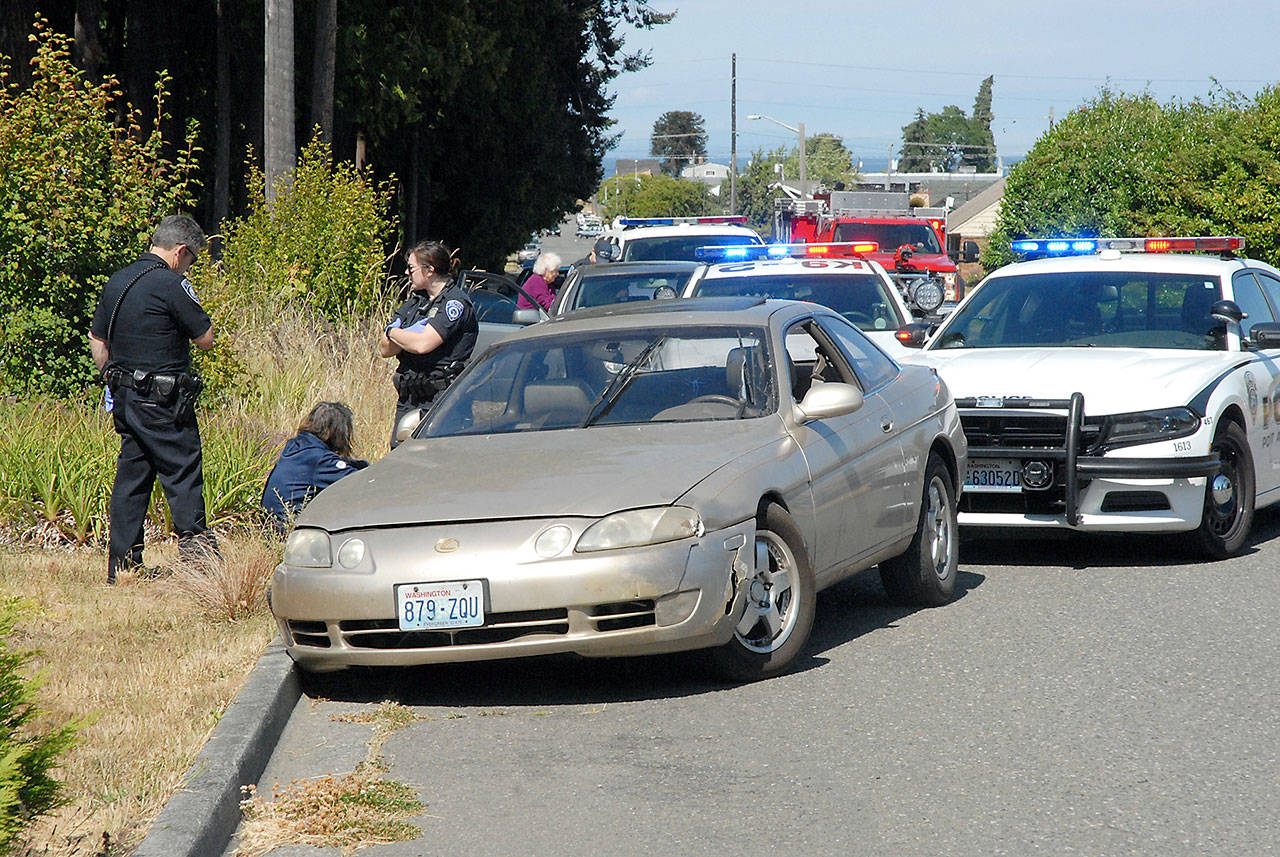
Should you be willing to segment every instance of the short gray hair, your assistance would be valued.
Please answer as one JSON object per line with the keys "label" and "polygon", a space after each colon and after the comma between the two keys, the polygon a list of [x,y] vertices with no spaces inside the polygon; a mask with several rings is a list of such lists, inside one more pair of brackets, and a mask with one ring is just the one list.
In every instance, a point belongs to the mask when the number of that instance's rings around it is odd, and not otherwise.
{"label": "short gray hair", "polygon": [[154,231],[151,240],[151,245],[165,249],[171,249],[181,243],[197,252],[204,247],[206,240],[205,232],[194,219],[186,215],[171,215],[164,218]]}
{"label": "short gray hair", "polygon": [[534,274],[544,275],[550,271],[557,269],[562,265],[562,258],[557,254],[552,252],[548,252],[540,255],[535,262],[532,268]]}

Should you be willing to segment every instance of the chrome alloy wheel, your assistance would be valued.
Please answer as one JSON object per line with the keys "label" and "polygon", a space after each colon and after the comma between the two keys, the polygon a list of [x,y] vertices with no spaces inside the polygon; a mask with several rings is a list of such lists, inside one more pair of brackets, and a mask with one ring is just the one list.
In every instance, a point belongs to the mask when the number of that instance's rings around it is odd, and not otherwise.
{"label": "chrome alloy wheel", "polygon": [[949,504],[949,496],[941,476],[934,476],[928,487],[925,533],[927,539],[934,572],[941,581],[947,579],[952,572],[951,563],[951,546],[955,535],[953,531],[953,517]]}
{"label": "chrome alloy wheel", "polygon": [[1239,481],[1238,466],[1238,452],[1231,443],[1223,443],[1218,450],[1221,458],[1220,471],[1210,478],[1208,507],[1209,525],[1213,532],[1221,537],[1228,537],[1238,522],[1240,510],[1236,487]]}
{"label": "chrome alloy wheel", "polygon": [[746,601],[742,615],[735,629],[735,637],[747,649],[760,653],[770,653],[781,647],[788,639],[796,625],[797,615],[793,607],[797,577],[796,558],[785,542],[771,531],[757,531],[755,543],[755,570],[753,576],[745,581]]}

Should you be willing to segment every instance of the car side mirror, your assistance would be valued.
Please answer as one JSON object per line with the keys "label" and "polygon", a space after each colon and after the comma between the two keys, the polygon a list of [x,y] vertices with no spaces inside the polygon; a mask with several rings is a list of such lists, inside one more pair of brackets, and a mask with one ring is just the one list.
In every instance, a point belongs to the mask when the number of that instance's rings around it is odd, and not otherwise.
{"label": "car side mirror", "polygon": [[533,324],[546,317],[539,308],[519,308],[513,311],[512,320],[513,324],[526,325]]}
{"label": "car side mirror", "polygon": [[918,349],[924,346],[934,325],[922,323],[909,323],[896,330],[895,337],[906,348]]}
{"label": "car side mirror", "polygon": [[1210,309],[1210,316],[1216,321],[1227,324],[1240,322],[1247,316],[1235,302],[1230,300],[1222,300],[1214,303]]}
{"label": "car side mirror", "polygon": [[410,438],[413,433],[421,422],[426,412],[425,409],[417,409],[407,412],[397,423],[395,436],[397,443],[401,443]]}
{"label": "car side mirror", "polygon": [[961,261],[967,263],[975,263],[979,261],[980,253],[977,242],[970,240],[963,243],[963,250],[961,256]]}
{"label": "car side mirror", "polygon": [[1254,324],[1249,333],[1250,344],[1259,349],[1267,349],[1280,348],[1280,323],[1272,322]]}
{"label": "car side mirror", "polygon": [[864,400],[861,391],[856,387],[850,384],[831,382],[814,384],[807,393],[802,402],[796,405],[796,422],[802,424],[815,420],[838,417],[852,413],[861,408]]}

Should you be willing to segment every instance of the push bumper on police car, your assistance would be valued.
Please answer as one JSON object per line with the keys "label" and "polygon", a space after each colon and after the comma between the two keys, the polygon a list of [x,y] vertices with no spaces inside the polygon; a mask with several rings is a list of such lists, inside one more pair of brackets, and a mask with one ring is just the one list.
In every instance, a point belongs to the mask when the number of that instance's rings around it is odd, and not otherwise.
{"label": "push bumper on police car", "polygon": [[1221,462],[1217,453],[1171,457],[1141,457],[1107,454],[1105,432],[1106,418],[1086,421],[1084,396],[1077,392],[1067,399],[958,398],[957,404],[969,443],[969,459],[959,513],[960,524],[979,527],[1066,527],[1108,531],[1182,531],[1195,528],[1203,518],[1205,479],[1219,472]]}

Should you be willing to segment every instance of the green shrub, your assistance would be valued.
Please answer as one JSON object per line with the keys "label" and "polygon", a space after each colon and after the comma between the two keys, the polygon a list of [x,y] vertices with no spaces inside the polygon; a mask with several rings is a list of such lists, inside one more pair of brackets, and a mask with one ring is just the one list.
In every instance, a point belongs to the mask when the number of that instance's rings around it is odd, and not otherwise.
{"label": "green shrub", "polygon": [[[188,135],[186,148],[172,161],[161,154],[164,144],[157,124],[144,133],[132,108],[119,108],[119,83],[111,78],[95,85],[87,81],[70,59],[71,40],[53,32],[41,21],[32,39],[37,43],[30,87],[21,88],[8,71],[8,59],[0,58],[0,250],[0,392],[70,394],[83,389],[96,374],[84,339],[100,291],[110,273],[137,257],[159,217],[182,208],[194,195],[194,127]],[[163,116],[164,80],[157,82],[156,113]],[[120,111],[127,117],[123,128],[112,121]]]}
{"label": "green shrub", "polygon": [[0,853],[9,853],[16,839],[34,818],[62,804],[61,783],[51,775],[59,754],[68,749],[75,741],[74,726],[68,725],[41,730],[35,727],[43,715],[32,700],[33,683],[22,674],[33,653],[11,651],[8,646],[8,640],[24,607],[19,601],[0,602]]}
{"label": "green shrub", "polygon": [[630,177],[623,175],[607,180],[601,187],[609,189],[609,198],[603,209],[604,218],[609,219],[622,215],[637,217],[698,216],[720,212],[720,203],[712,198],[705,184],[692,180],[679,179],[661,175]]}
{"label": "green shrub", "polygon": [[367,310],[379,296],[387,261],[386,248],[397,224],[391,212],[393,189],[391,182],[377,183],[347,162],[332,163],[328,146],[315,139],[301,151],[297,165],[270,203],[266,201],[264,173],[255,166],[249,166],[249,213],[224,225],[222,262],[202,266],[191,275],[216,323],[230,324],[248,315],[254,319],[272,318],[282,306],[300,303],[338,322]]}

